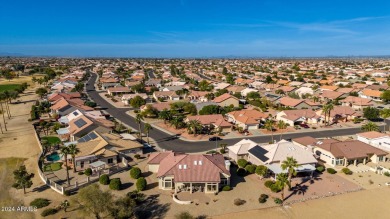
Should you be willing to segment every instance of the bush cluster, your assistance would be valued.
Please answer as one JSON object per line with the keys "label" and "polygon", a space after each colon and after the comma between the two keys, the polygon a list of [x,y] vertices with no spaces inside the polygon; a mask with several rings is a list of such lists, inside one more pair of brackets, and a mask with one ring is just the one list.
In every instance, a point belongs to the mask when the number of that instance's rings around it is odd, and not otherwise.
{"label": "bush cluster", "polygon": [[281,204],[284,202],[279,198],[275,198],[274,201],[276,204]]}
{"label": "bush cluster", "polygon": [[271,180],[267,180],[267,182],[266,180],[264,184],[266,186],[264,187],[271,188],[271,186],[275,183]]}
{"label": "bush cluster", "polygon": [[30,201],[30,206],[33,206],[37,208],[42,208],[47,206],[51,203],[50,202],[48,199],[40,198],[36,198],[38,199],[34,199],[31,203]]}
{"label": "bush cluster", "polygon": [[384,176],[390,177],[390,173],[388,172],[384,172]]}
{"label": "bush cluster", "polygon": [[261,194],[259,198],[259,203],[265,203],[269,197],[269,196],[265,194]]}
{"label": "bush cluster", "polygon": [[53,208],[49,208],[45,209],[43,212],[42,210],[41,216],[44,217],[55,214],[59,211],[58,210]]}
{"label": "bush cluster", "polygon": [[257,166],[253,164],[249,164],[247,165],[246,165],[245,169],[248,173],[252,174],[256,172],[255,171]]}
{"label": "bush cluster", "polygon": [[245,159],[239,159],[237,162],[238,166],[242,168],[245,168],[248,163]]}
{"label": "bush cluster", "polygon": [[238,198],[236,199],[234,199],[234,205],[238,206],[242,205],[246,203],[246,201]]}
{"label": "bush cluster", "polygon": [[338,172],[334,169],[332,168],[327,168],[327,172],[330,174],[334,174]]}
{"label": "bush cluster", "polygon": [[121,188],[121,180],[119,178],[115,178],[115,179],[110,180],[109,187],[110,189],[115,190],[120,190]]}
{"label": "bush cluster", "polygon": [[223,191],[230,191],[231,189],[232,188],[228,185],[227,185],[223,187],[222,190]]}
{"label": "bush cluster", "polygon": [[139,159],[141,158],[141,155],[140,154],[136,154],[135,153],[134,158]]}
{"label": "bush cluster", "polygon": [[136,183],[136,187],[138,191],[143,191],[146,187],[147,183],[145,178],[143,177],[141,177],[137,179]]}
{"label": "bush cluster", "polygon": [[141,173],[141,172],[140,168],[136,167],[134,167],[130,170],[130,174],[131,178],[136,179],[138,179],[140,177]]}
{"label": "bush cluster", "polygon": [[100,176],[99,180],[100,184],[104,185],[108,185],[110,182],[109,176],[106,174],[104,174]]}
{"label": "bush cluster", "polygon": [[323,166],[319,166],[316,168],[317,172],[321,172],[320,173],[324,171],[325,171],[325,167]]}
{"label": "bush cluster", "polygon": [[88,176],[92,175],[92,169],[91,168],[86,168],[88,169],[85,169],[84,173],[87,177]]}
{"label": "bush cluster", "polygon": [[343,167],[342,172],[347,175],[352,175],[352,171],[348,168],[344,168]]}

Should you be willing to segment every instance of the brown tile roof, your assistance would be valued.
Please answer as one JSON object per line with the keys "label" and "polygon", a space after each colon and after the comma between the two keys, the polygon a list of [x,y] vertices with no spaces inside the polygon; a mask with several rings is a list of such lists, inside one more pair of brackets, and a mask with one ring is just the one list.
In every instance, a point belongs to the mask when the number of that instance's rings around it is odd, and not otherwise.
{"label": "brown tile roof", "polygon": [[230,115],[237,121],[238,121],[244,124],[258,124],[260,119],[263,119],[268,117],[268,115],[259,111],[255,110],[243,110],[239,111],[234,111],[227,113]]}
{"label": "brown tile roof", "polygon": [[214,98],[213,102],[218,103],[220,103],[228,99],[232,98],[238,100],[237,98],[227,93],[223,94],[215,98]]}
{"label": "brown tile roof", "polygon": [[106,89],[110,92],[130,92],[131,90],[127,87],[113,87]]}
{"label": "brown tile roof", "polygon": [[340,158],[344,157],[348,159],[350,159],[363,158],[368,156],[368,154],[375,154],[380,156],[387,155],[388,153],[384,151],[357,140],[352,140],[348,141],[336,142],[333,143],[316,145],[319,147],[332,153],[335,157]]}
{"label": "brown tile roof", "polygon": [[[69,122],[69,132],[74,135],[88,127],[94,123],[89,119],[83,115],[82,115],[74,119]],[[78,124],[82,124],[83,125],[78,125]],[[83,121],[85,122],[82,122]]]}
{"label": "brown tile roof", "polygon": [[62,98],[66,99],[66,100],[74,98],[81,98],[81,94],[78,92],[72,92],[70,93],[55,93],[51,95],[48,97],[48,101],[52,102]]}
{"label": "brown tile roof", "polygon": [[204,115],[188,116],[186,120],[187,122],[192,120],[196,120],[200,122],[203,125],[208,125],[213,124],[219,127],[231,127],[232,125],[232,124],[224,120],[224,117],[220,114],[215,114],[211,115]]}
{"label": "brown tile roof", "polygon": [[282,117],[284,117],[288,119],[293,121],[297,120],[297,119],[302,117],[309,118],[318,118],[318,116],[313,110],[307,109],[302,109],[298,110],[285,110],[281,112],[283,112],[287,115]]}
{"label": "brown tile roof", "polygon": [[388,137],[389,135],[375,131],[371,131],[369,132],[359,133],[356,135],[366,138],[371,139],[384,137]]}
{"label": "brown tile roof", "polygon": [[342,100],[339,100],[344,103],[350,103],[354,105],[366,106],[370,106],[373,105],[373,101],[371,99],[363,98],[353,96],[349,96],[344,99]]}
{"label": "brown tile roof", "polygon": [[295,107],[303,102],[304,102],[304,100],[291,98],[292,97],[283,97],[278,100],[280,104],[285,105],[283,106]]}
{"label": "brown tile roof", "polygon": [[363,95],[371,97],[380,97],[382,93],[382,91],[373,90],[369,89],[365,89],[362,91]]}
{"label": "brown tile roof", "polygon": [[324,85],[320,87],[320,89],[325,90],[329,90],[334,91],[338,89],[339,87],[338,86]]}
{"label": "brown tile roof", "polygon": [[292,141],[297,142],[299,144],[306,146],[311,145],[315,145],[316,142],[318,142],[318,140],[310,136],[305,136],[303,137],[297,138],[293,138]]}
{"label": "brown tile roof", "polygon": [[[158,169],[157,177],[160,177],[174,175],[174,182],[220,182],[221,176],[222,173],[230,176],[229,172],[225,166],[225,161],[223,155],[219,154],[210,155],[196,154],[181,154],[173,152],[170,152],[167,156],[160,161],[159,171]],[[151,160],[157,159],[156,157]],[[197,164],[195,166],[195,160]]]}
{"label": "brown tile roof", "polygon": [[234,92],[232,93],[239,92],[240,92],[246,88],[247,87],[241,86],[233,85],[231,86],[230,86],[226,88],[229,92]]}
{"label": "brown tile roof", "polygon": [[321,97],[331,99],[335,99],[341,97],[343,94],[344,96],[344,93],[333,91],[324,90],[322,93],[323,94],[320,94]]}

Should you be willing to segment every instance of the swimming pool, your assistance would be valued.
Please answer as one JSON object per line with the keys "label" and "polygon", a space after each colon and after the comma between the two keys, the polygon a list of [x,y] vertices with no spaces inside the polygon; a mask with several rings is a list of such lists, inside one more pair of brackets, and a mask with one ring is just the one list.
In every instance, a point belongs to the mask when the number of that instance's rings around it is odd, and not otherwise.
{"label": "swimming pool", "polygon": [[47,156],[46,157],[47,161],[51,161],[51,162],[60,160],[60,155],[56,152],[55,152]]}

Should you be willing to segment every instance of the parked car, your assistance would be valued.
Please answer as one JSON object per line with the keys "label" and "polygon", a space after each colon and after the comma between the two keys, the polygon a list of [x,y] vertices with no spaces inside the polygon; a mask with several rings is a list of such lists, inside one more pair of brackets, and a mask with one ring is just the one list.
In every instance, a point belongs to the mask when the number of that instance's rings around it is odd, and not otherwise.
{"label": "parked car", "polygon": [[209,138],[209,141],[218,141],[223,140],[219,137],[216,136]]}
{"label": "parked car", "polygon": [[304,129],[311,128],[306,124],[302,123],[298,125],[302,126],[300,127],[306,128]]}

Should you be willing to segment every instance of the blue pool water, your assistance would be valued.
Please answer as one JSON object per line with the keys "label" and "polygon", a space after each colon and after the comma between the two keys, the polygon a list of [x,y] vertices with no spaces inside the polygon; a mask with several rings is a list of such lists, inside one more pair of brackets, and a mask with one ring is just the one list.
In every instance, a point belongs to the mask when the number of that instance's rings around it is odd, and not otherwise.
{"label": "blue pool water", "polygon": [[60,160],[60,157],[58,153],[56,152],[55,152],[51,154],[46,157],[47,161],[56,161]]}

